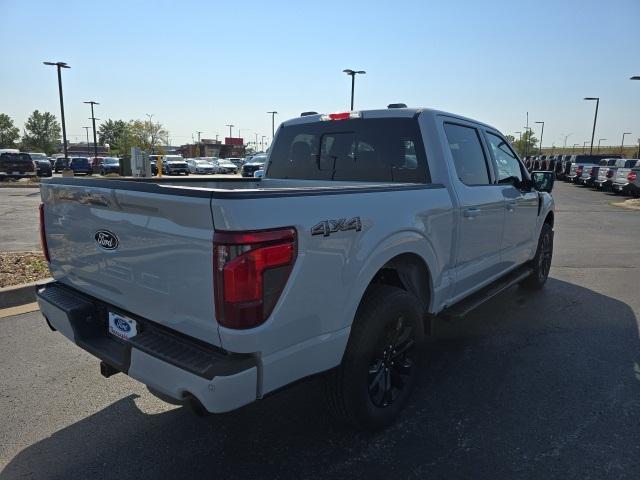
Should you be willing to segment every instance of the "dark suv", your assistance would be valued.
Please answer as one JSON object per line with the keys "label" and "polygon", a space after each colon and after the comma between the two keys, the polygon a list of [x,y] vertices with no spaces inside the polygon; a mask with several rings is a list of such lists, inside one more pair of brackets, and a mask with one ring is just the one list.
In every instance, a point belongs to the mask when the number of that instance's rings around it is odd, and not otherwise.
{"label": "dark suv", "polygon": [[93,171],[91,163],[87,157],[72,157],[69,163],[69,169],[73,170],[74,174],[80,174],[91,175]]}
{"label": "dark suv", "polygon": [[4,152],[0,154],[0,178],[13,177],[28,177],[35,176],[37,168],[35,162],[32,160],[30,155],[26,153],[16,153]]}

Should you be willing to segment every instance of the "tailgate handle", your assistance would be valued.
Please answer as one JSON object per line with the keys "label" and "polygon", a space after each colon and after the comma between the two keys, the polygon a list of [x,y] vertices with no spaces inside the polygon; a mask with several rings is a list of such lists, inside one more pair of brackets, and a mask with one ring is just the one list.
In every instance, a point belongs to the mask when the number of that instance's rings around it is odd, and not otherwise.
{"label": "tailgate handle", "polygon": [[472,219],[478,216],[480,212],[480,209],[476,207],[470,207],[472,208],[468,208],[463,211],[463,216],[466,218]]}

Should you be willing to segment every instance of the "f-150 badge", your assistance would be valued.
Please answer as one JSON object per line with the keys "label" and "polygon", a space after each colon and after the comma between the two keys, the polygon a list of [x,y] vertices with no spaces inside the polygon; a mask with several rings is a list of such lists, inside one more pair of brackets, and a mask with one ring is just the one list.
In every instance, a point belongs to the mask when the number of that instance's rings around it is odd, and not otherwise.
{"label": "f-150 badge", "polygon": [[311,235],[319,235],[328,236],[334,232],[354,230],[357,232],[361,231],[362,227],[361,220],[359,216],[348,219],[344,218],[338,219],[331,219],[322,221],[318,223],[311,228]]}

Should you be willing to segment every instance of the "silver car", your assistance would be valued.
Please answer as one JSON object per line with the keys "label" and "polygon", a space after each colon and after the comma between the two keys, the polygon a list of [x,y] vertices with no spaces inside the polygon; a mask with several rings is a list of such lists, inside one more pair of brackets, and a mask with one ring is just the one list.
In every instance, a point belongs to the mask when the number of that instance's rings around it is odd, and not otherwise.
{"label": "silver car", "polygon": [[214,171],[214,167],[212,163],[208,161],[203,159],[198,159],[190,158],[186,160],[190,173],[197,174],[211,174],[215,173]]}

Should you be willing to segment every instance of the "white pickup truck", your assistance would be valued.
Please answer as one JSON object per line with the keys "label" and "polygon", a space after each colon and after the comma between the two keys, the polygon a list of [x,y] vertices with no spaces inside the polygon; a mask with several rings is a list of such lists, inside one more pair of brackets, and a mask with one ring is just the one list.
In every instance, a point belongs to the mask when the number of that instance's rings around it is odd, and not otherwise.
{"label": "white pickup truck", "polygon": [[420,370],[420,342],[437,316],[458,317],[515,283],[535,289],[544,285],[550,268],[553,240],[553,172],[535,172],[530,176],[506,140],[495,128],[460,116],[427,109],[393,108],[306,116],[286,121],[279,127],[262,179],[220,179],[124,180],[57,178],[42,181],[41,240],[55,281],[38,287],[37,299],[48,325],[99,359],[103,376],[123,372],[147,385],[152,393],[167,401],[188,403],[201,412],[225,412],[241,407],[302,378],[324,372],[330,409],[340,418],[363,430],[387,426],[405,405]]}

